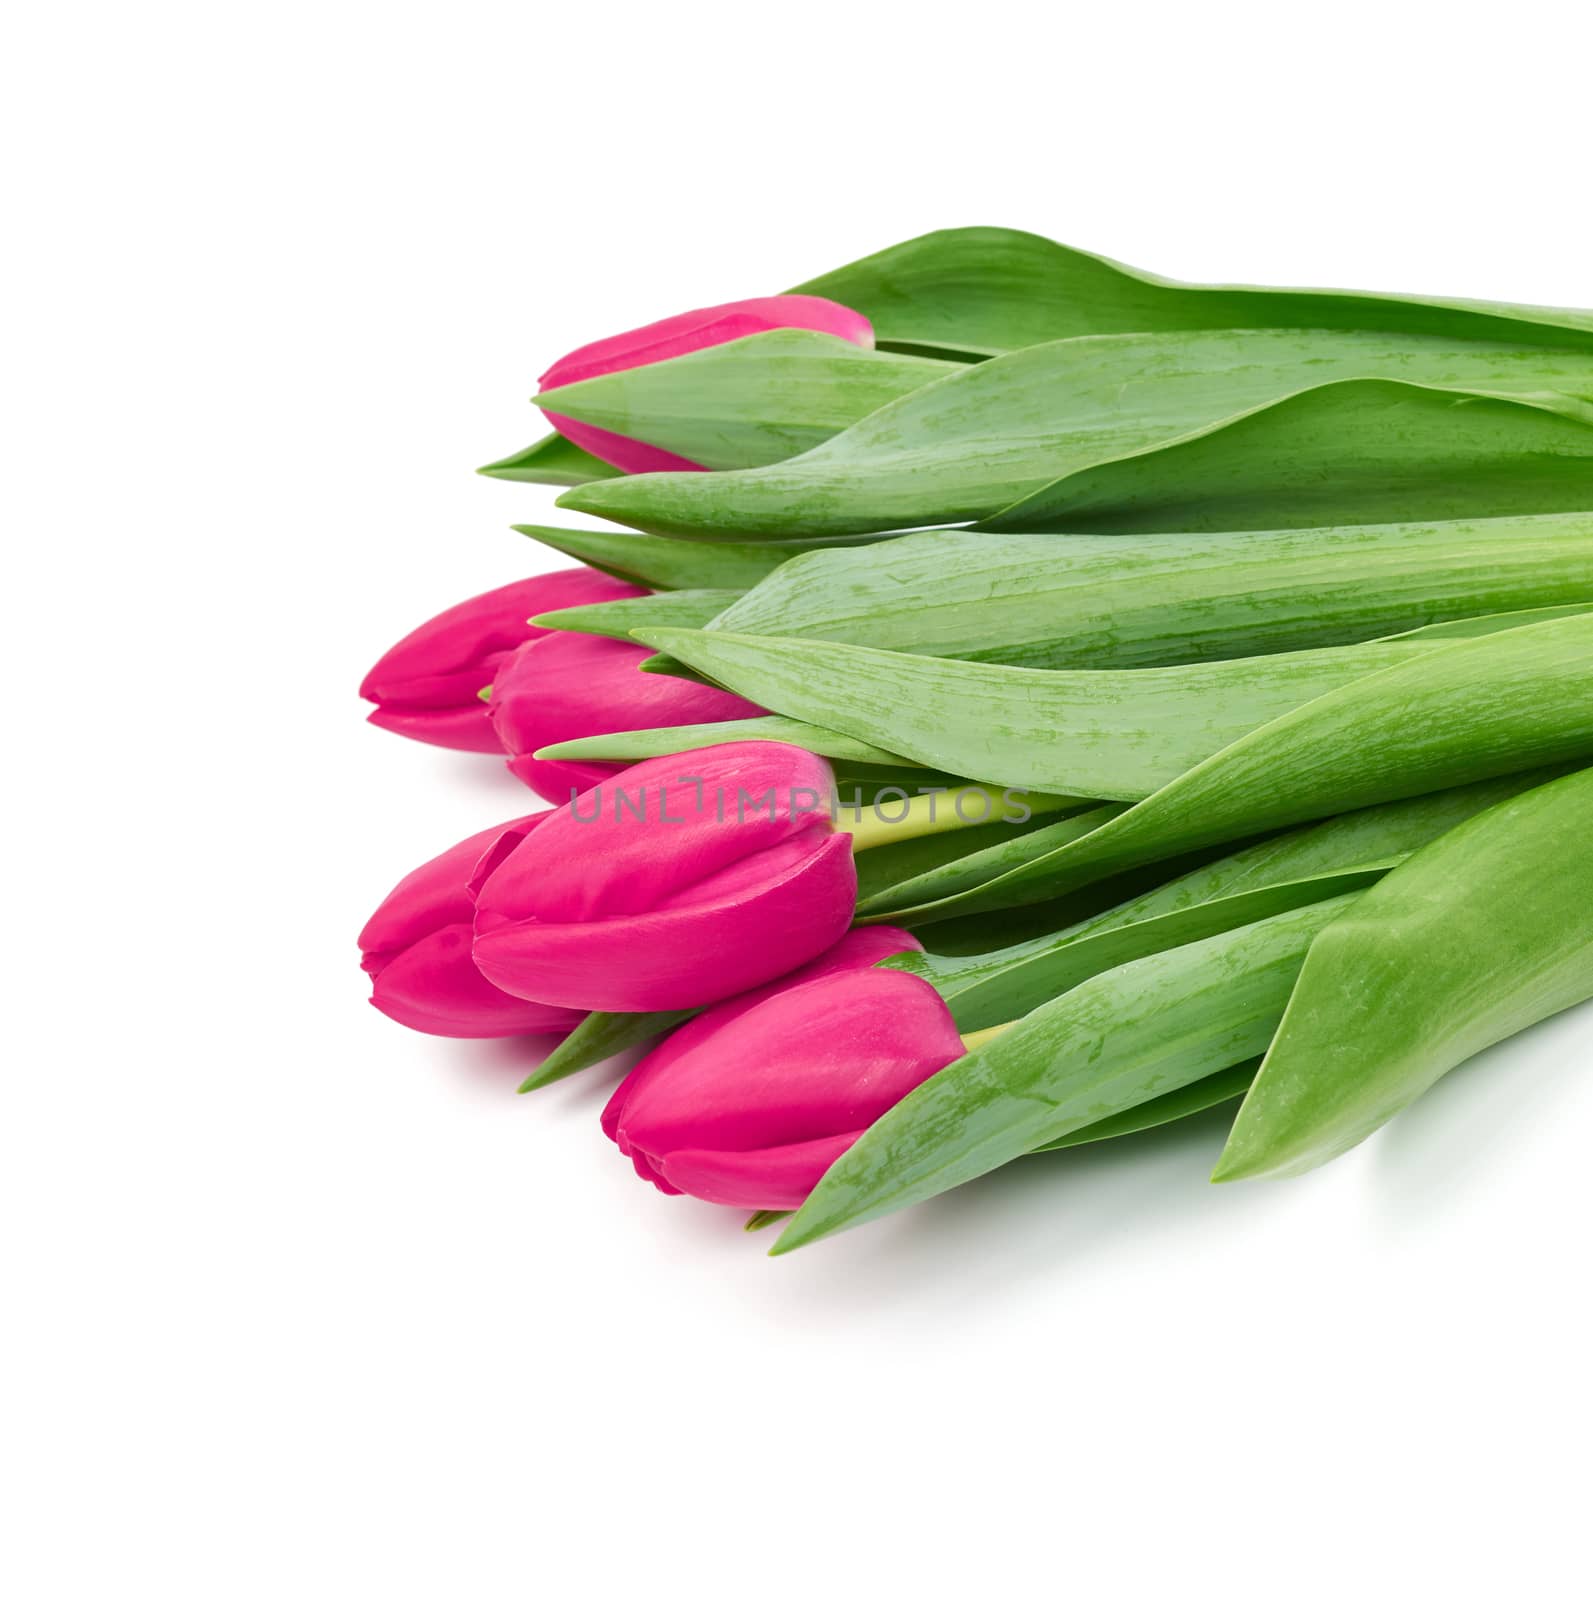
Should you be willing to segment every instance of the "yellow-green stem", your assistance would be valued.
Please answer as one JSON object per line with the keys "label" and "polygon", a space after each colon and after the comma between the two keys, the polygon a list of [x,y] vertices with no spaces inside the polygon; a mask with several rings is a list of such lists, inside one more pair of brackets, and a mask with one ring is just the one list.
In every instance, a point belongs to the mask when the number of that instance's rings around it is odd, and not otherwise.
{"label": "yellow-green stem", "polygon": [[854,852],[931,835],[1001,821],[1023,821],[1032,815],[1077,803],[1065,797],[1033,794],[1019,789],[997,789],[982,785],[970,785],[907,797],[901,790],[902,798],[851,805],[841,798],[836,809],[836,829],[852,835]]}
{"label": "yellow-green stem", "polygon": [[1011,1021],[961,1035],[961,1039],[966,1051],[970,1053],[1014,1025]]}

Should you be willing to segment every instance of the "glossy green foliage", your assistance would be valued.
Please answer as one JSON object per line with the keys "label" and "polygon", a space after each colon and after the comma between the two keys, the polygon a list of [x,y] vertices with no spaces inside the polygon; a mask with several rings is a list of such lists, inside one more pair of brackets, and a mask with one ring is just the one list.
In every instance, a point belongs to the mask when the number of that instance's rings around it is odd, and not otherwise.
{"label": "glossy green foliage", "polygon": [[700,673],[775,711],[896,752],[909,760],[983,782],[1113,800],[1140,800],[1250,731],[1344,684],[1428,653],[1456,648],[1449,636],[1429,641],[1417,634],[1394,640],[1140,670],[1044,671],[778,638],[648,628],[637,636],[683,660]]}
{"label": "glossy green foliage", "polygon": [[681,588],[639,597],[566,608],[540,614],[529,619],[534,626],[560,631],[594,634],[629,642],[635,626],[656,624],[692,628],[705,626],[740,596],[738,590]]}
{"label": "glossy green foliage", "polygon": [[[976,520],[992,516],[1071,474],[1170,444],[1327,383],[1375,377],[1476,395],[1531,397],[1520,409],[1526,432],[1523,453],[1536,455],[1540,407],[1593,426],[1593,352],[1355,332],[1227,330],[1216,332],[1106,335],[1034,346],[948,375],[876,411],[797,458],[739,472],[648,474],[587,485],[567,492],[559,503],[653,531],[697,538],[807,538]],[[1274,471],[1264,451],[1236,467],[1237,489]],[[1433,428],[1468,427],[1465,406],[1449,406],[1426,418]],[[1352,465],[1354,440],[1338,455],[1329,430],[1319,460]],[[1367,520],[1394,520],[1414,513],[1404,494],[1398,512],[1362,505]],[[1270,516],[1262,496],[1253,505],[1260,526],[1288,525],[1288,518]],[[743,415],[740,429],[780,427],[776,407],[764,421]],[[1425,437],[1418,448],[1440,448]]]}
{"label": "glossy green foliage", "polygon": [[696,1013],[690,1010],[672,1012],[624,1013],[592,1012],[554,1048],[539,1066],[519,1087],[522,1093],[546,1086],[628,1050],[648,1044]]}
{"label": "glossy green foliage", "polygon": [[1410,856],[1314,944],[1265,1063],[1241,1110],[1214,1177],[1221,1179],[1299,1174],[1354,1146],[1469,1056],[1545,1017],[1593,996],[1593,770],[1587,768],[1504,800]]}
{"label": "glossy green foliage", "polygon": [[982,884],[911,907],[893,906],[890,919],[910,924],[1052,899],[1125,870],[1321,817],[1549,765],[1593,761],[1593,616],[1579,614],[1468,639],[1418,653],[1413,659],[1334,690],[1256,729],[1101,826],[1044,856],[1024,862]]}
{"label": "glossy green foliage", "polygon": [[661,448],[711,470],[752,467],[779,462],[824,442],[874,411],[962,367],[954,364],[863,348],[830,334],[783,328],[703,349],[668,360],[620,370],[541,393],[534,402],[548,410]]}
{"label": "glossy green foliage", "polygon": [[790,548],[722,543],[711,545],[595,529],[516,525],[515,531],[599,570],[642,586],[660,590],[691,589],[743,590],[751,587],[797,552]]}
{"label": "glossy green foliage", "polygon": [[[717,631],[811,639],[1022,666],[1066,668],[1145,667],[1352,643],[1444,620],[1577,601],[1593,601],[1593,514],[1593,509],[1561,515],[1165,536],[986,537],[960,529],[923,532],[865,547],[825,550],[796,556],[756,584],[709,625]],[[646,602],[633,602],[632,617],[646,616]]]}
{"label": "glossy green foliage", "polygon": [[1041,1006],[980,1047],[944,1068],[885,1114],[831,1167],[775,1245],[776,1254],[934,1196],[1076,1131],[1249,1060],[1263,1050],[1275,1030],[1311,941],[1357,898],[1349,894],[1286,912],[1107,970]]}
{"label": "glossy green foliage", "polygon": [[964,1032],[1007,1022],[1095,973],[1178,943],[1185,943],[1301,905],[1363,887],[1422,847],[1474,815],[1555,775],[1552,771],[1518,774],[1368,808],[1298,828],[1202,864],[1056,932],[974,955],[906,954],[887,963],[923,977],[940,991]]}
{"label": "glossy green foliage", "polygon": [[477,469],[482,475],[512,481],[569,487],[619,476],[620,470],[598,459],[555,432],[547,435],[512,455]]}
{"label": "glossy green foliage", "polygon": [[1062,476],[980,524],[984,530],[1115,533],[1213,531],[1362,523],[1412,517],[1512,516],[1584,508],[1593,503],[1593,431],[1573,408],[1378,379],[1336,382],[1299,393],[1177,441]]}
{"label": "glossy green foliage", "polygon": [[1086,334],[1251,327],[1356,328],[1593,347],[1593,312],[1351,291],[1190,284],[1171,280],[1023,231],[992,227],[942,229],[908,240],[795,286],[792,290],[835,300],[869,316],[881,346],[967,357],[988,356],[1038,343]]}

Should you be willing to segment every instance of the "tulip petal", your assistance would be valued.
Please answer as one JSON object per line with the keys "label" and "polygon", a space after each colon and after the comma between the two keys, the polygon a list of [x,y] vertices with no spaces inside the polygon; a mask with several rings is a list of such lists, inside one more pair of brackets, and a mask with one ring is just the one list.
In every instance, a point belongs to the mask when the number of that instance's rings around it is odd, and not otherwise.
{"label": "tulip petal", "polygon": [[681,1026],[652,1049],[620,1083],[601,1115],[602,1130],[626,1153],[630,1153],[629,1141],[621,1126],[625,1107],[631,1096],[682,1054],[700,1045],[729,1022],[772,997],[837,972],[872,966],[894,955],[923,951],[918,939],[905,931],[885,924],[852,929],[810,963],[774,982],[726,999]]}
{"label": "tulip petal", "polygon": [[[824,759],[791,746],[748,741],[644,761],[549,818],[483,885],[477,909],[478,936],[530,919],[550,928],[653,911],[699,884],[714,901],[713,876],[803,833],[831,834],[827,800],[834,779]],[[801,963],[840,935],[837,928],[800,958],[762,974],[766,978]],[[826,799],[825,810],[806,810],[807,796]]]}
{"label": "tulip petal", "polygon": [[523,645],[501,664],[494,681],[488,711],[489,722],[511,760],[510,770],[550,801],[561,804],[621,770],[612,763],[546,763],[533,758],[537,749],[573,738],[660,726],[673,726],[742,718],[762,712],[750,702],[709,685],[638,671],[652,653],[644,647],[618,639],[578,633],[551,632]]}
{"label": "tulip petal", "polygon": [[[609,373],[664,361],[711,346],[778,329],[795,328],[830,334],[870,349],[873,345],[873,331],[868,319],[842,305],[813,295],[784,295],[733,302],[686,312],[582,346],[554,363],[540,378],[539,394]],[[669,471],[703,472],[702,464],[612,431],[544,410],[545,418],[567,439],[601,461],[629,474]]]}
{"label": "tulip petal", "polygon": [[472,921],[474,905],[466,886],[481,854],[507,833],[516,833],[521,837],[540,824],[546,814],[537,814],[473,834],[410,872],[387,895],[361,931],[358,942],[365,970],[374,974],[410,945],[445,926]]}
{"label": "tulip petal", "polygon": [[494,987],[481,975],[471,959],[471,930],[468,923],[456,923],[426,935],[392,958],[375,976],[370,1002],[386,1016],[414,1030],[433,1035],[458,1038],[493,1038],[542,1033],[568,1033],[581,1019],[583,1013],[519,999]]}
{"label": "tulip petal", "polygon": [[926,1079],[965,1051],[946,1003],[926,981],[907,973],[873,967],[835,973],[776,995],[728,1022],[696,1048],[682,1054],[633,1092],[623,1114],[623,1130],[632,1145],[660,1158],[680,1149],[763,1150],[865,1128]]}
{"label": "tulip petal", "polygon": [[588,762],[542,759],[526,753],[506,762],[509,771],[541,798],[556,806],[567,804],[576,797],[615,777],[625,769],[622,762]]}
{"label": "tulip petal", "polygon": [[673,471],[702,472],[705,467],[684,457],[638,440],[549,411],[544,411],[544,419],[570,442],[605,464],[627,474]]}
{"label": "tulip petal", "polygon": [[367,721],[377,728],[442,748],[468,753],[491,754],[500,748],[479,698],[472,697],[473,703],[447,708],[397,709],[381,705],[369,714]]}
{"label": "tulip petal", "polygon": [[661,1178],[679,1191],[712,1203],[761,1210],[793,1210],[801,1205],[832,1164],[861,1137],[863,1129],[800,1143],[753,1151],[694,1149],[673,1151],[658,1163]]}
{"label": "tulip petal", "polygon": [[501,877],[521,862],[523,847],[486,882],[479,899],[475,959],[482,972],[500,988],[551,1004],[606,1011],[650,1011],[704,1005],[765,982],[812,958],[838,938],[850,921],[855,900],[855,870],[848,836],[809,829],[778,875],[751,886],[743,883],[731,897],[703,898],[669,909],[576,922],[499,919],[488,929],[482,917]]}
{"label": "tulip petal", "polygon": [[868,319],[844,306],[818,296],[794,294],[749,299],[689,311],[581,346],[552,364],[539,379],[539,392],[613,372],[665,360],[713,345],[780,328],[800,328],[832,334],[869,349],[873,344],[873,332]]}
{"label": "tulip petal", "polygon": [[592,569],[579,568],[523,579],[453,605],[410,632],[384,653],[362,681],[360,695],[378,707],[368,720],[386,730],[448,748],[489,753],[497,748],[478,692],[492,681],[502,661],[526,640],[546,630],[531,629],[527,619],[548,610],[640,596],[644,590]]}

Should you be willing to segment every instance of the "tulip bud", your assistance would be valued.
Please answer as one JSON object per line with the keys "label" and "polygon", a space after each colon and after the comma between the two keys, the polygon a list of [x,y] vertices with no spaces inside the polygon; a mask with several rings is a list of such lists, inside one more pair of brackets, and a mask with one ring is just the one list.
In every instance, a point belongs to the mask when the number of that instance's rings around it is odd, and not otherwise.
{"label": "tulip bud", "polygon": [[543,1005],[506,994],[488,982],[471,959],[473,903],[470,885],[474,869],[485,851],[505,838],[522,839],[548,815],[543,813],[473,835],[410,873],[388,894],[359,935],[363,969],[373,978],[372,1004],[390,1018],[418,1031],[446,1037],[486,1038],[538,1033],[567,1033],[581,1020],[581,1012]]}
{"label": "tulip bud", "polygon": [[[644,366],[745,337],[782,328],[798,328],[831,334],[868,349],[875,343],[869,319],[835,302],[809,295],[783,295],[728,303],[691,311],[585,345],[561,358],[541,376],[539,393],[613,372]],[[599,459],[627,473],[705,470],[693,461],[616,433],[545,411],[546,420],[566,438]]]}
{"label": "tulip bud", "polygon": [[549,610],[640,596],[645,590],[585,567],[523,579],[452,606],[404,637],[382,656],[363,681],[359,693],[378,707],[367,719],[378,727],[449,749],[494,753],[499,747],[480,697],[505,658],[527,640],[543,636],[548,630],[530,627],[527,618]]}
{"label": "tulip bud", "polygon": [[474,956],[483,974],[500,989],[548,1004],[611,1011],[686,1010],[722,999],[794,970],[836,941],[851,921],[857,888],[851,838],[833,827],[829,806],[833,776],[822,758],[791,746],[752,740],[638,762],[552,814],[533,834],[485,859],[476,904]]}
{"label": "tulip bud", "polygon": [[917,944],[899,930],[877,927],[854,931],[812,965],[756,993],[728,1000],[694,1019],[652,1051],[622,1083],[604,1113],[603,1126],[642,1175],[664,1191],[752,1209],[785,1210],[799,1206],[832,1163],[879,1117],[923,1081],[966,1052],[956,1026],[940,995],[921,978],[872,964]]}
{"label": "tulip bud", "polygon": [[637,670],[653,652],[624,641],[592,635],[551,632],[522,646],[504,660],[493,683],[488,709],[491,724],[510,758],[509,770],[545,799],[557,805],[624,770],[620,763],[538,760],[533,753],[539,748],[574,738],[764,715],[759,706],[712,686]]}

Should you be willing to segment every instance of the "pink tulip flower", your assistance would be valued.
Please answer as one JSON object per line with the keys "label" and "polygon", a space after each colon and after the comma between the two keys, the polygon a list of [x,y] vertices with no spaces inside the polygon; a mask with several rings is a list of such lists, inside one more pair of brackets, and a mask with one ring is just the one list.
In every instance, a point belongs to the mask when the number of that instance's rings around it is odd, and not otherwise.
{"label": "pink tulip flower", "polygon": [[900,930],[875,927],[855,930],[824,956],[780,982],[712,1007],[657,1046],[622,1083],[604,1113],[603,1128],[646,1178],[667,1193],[685,1193],[721,1205],[785,1211],[799,1206],[835,1160],[886,1110],[965,1051],[956,1026],[938,992],[920,978],[873,964],[917,944]]}
{"label": "pink tulip flower", "polygon": [[[554,363],[540,378],[539,393],[613,372],[647,365],[759,333],[784,328],[799,328],[830,334],[869,349],[874,343],[872,326],[864,316],[830,300],[808,295],[784,295],[740,301],[694,310],[582,346]],[[599,459],[627,473],[704,470],[699,464],[654,446],[547,411],[546,420],[565,437]]]}
{"label": "pink tulip flower", "polygon": [[835,830],[828,806],[834,778],[822,758],[788,745],[749,740],[639,762],[563,807],[520,843],[508,842],[483,860],[476,903],[474,957],[485,977],[501,989],[545,1004],[613,1011],[671,1010],[705,1005],[771,980],[804,964],[837,940],[851,921],[857,887],[851,837]]}
{"label": "pink tulip flower", "polygon": [[487,1038],[544,1033],[567,1033],[582,1019],[582,1012],[543,1005],[504,993],[484,978],[471,959],[473,903],[470,887],[473,871],[484,852],[504,839],[522,840],[549,815],[542,813],[473,835],[408,874],[387,896],[361,932],[362,967],[373,980],[372,1004],[390,1018],[418,1031],[446,1037]]}
{"label": "pink tulip flower", "polygon": [[643,673],[637,668],[653,653],[640,645],[593,635],[553,632],[523,645],[500,664],[488,706],[491,725],[509,756],[508,769],[548,802],[559,804],[624,770],[620,763],[536,759],[535,750],[568,739],[654,727],[675,726],[763,715],[762,709],[721,689],[669,676]]}
{"label": "pink tulip flower", "polygon": [[368,717],[371,724],[421,741],[456,750],[493,753],[500,749],[479,692],[491,683],[502,661],[522,644],[550,631],[529,626],[527,618],[549,610],[639,596],[647,591],[582,566],[521,580],[456,604],[417,628],[388,650],[366,676],[359,693],[378,708]]}

